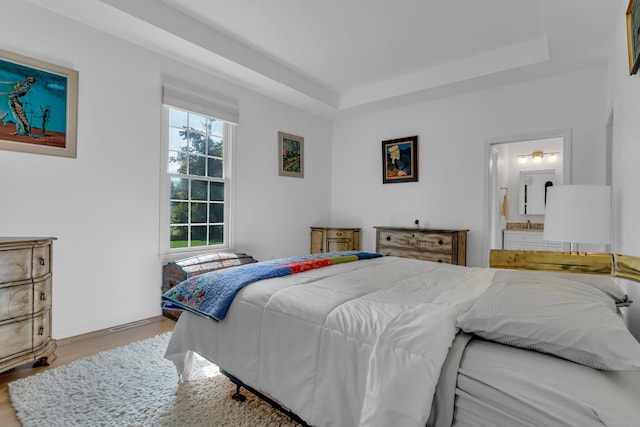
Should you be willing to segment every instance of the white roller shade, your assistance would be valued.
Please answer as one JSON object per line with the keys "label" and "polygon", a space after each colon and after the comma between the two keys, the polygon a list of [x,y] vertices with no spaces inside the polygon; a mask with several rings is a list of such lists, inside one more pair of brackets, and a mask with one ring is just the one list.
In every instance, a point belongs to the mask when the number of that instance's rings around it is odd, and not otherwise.
{"label": "white roller shade", "polygon": [[209,116],[224,121],[235,124],[239,124],[239,113],[237,103],[227,97],[220,95],[202,96],[168,86],[163,86],[163,103],[169,105]]}

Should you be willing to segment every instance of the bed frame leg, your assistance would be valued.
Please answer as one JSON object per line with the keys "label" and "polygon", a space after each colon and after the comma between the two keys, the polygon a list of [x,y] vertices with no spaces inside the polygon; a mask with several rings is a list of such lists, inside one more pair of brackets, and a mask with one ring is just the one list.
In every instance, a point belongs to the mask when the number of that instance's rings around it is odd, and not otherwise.
{"label": "bed frame leg", "polygon": [[232,399],[240,402],[244,402],[246,400],[246,396],[241,393],[241,386],[238,384],[236,384],[236,393],[232,395]]}

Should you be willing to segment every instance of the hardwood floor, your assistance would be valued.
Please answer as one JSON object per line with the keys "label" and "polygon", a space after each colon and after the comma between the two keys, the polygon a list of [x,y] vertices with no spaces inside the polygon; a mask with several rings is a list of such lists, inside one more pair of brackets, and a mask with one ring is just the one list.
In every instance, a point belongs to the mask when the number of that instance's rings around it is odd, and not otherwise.
{"label": "hardwood floor", "polygon": [[56,360],[48,366],[34,368],[28,363],[19,367],[0,374],[0,427],[22,427],[10,402],[7,385],[14,380],[41,372],[99,352],[107,350],[173,330],[175,321],[163,316],[159,316],[145,320],[149,323],[113,332],[107,330],[103,330],[68,338],[57,341]]}

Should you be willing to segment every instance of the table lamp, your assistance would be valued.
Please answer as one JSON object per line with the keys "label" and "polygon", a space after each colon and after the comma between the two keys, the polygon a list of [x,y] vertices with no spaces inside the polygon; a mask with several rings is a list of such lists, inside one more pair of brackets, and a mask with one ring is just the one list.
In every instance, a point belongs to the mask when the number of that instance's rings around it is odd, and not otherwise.
{"label": "table lamp", "polygon": [[544,225],[543,240],[569,242],[571,251],[578,251],[578,243],[591,244],[610,244],[611,214],[611,187],[604,185],[560,185],[548,187]]}

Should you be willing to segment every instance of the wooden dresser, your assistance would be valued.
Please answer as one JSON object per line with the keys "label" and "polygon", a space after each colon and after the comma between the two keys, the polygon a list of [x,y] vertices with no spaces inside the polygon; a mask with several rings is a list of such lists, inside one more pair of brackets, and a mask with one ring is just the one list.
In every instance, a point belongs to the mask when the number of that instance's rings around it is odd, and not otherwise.
{"label": "wooden dresser", "polygon": [[466,265],[466,246],[467,230],[427,229],[418,228],[386,227],[376,226],[376,252],[388,255],[461,265]]}
{"label": "wooden dresser", "polygon": [[56,343],[51,337],[52,271],[52,243],[55,238],[13,237],[0,237],[0,373],[27,362],[34,361],[37,366],[47,365],[55,359]]}
{"label": "wooden dresser", "polygon": [[361,232],[360,228],[323,227],[322,227],[311,227],[311,253],[316,253],[353,250],[360,251]]}

